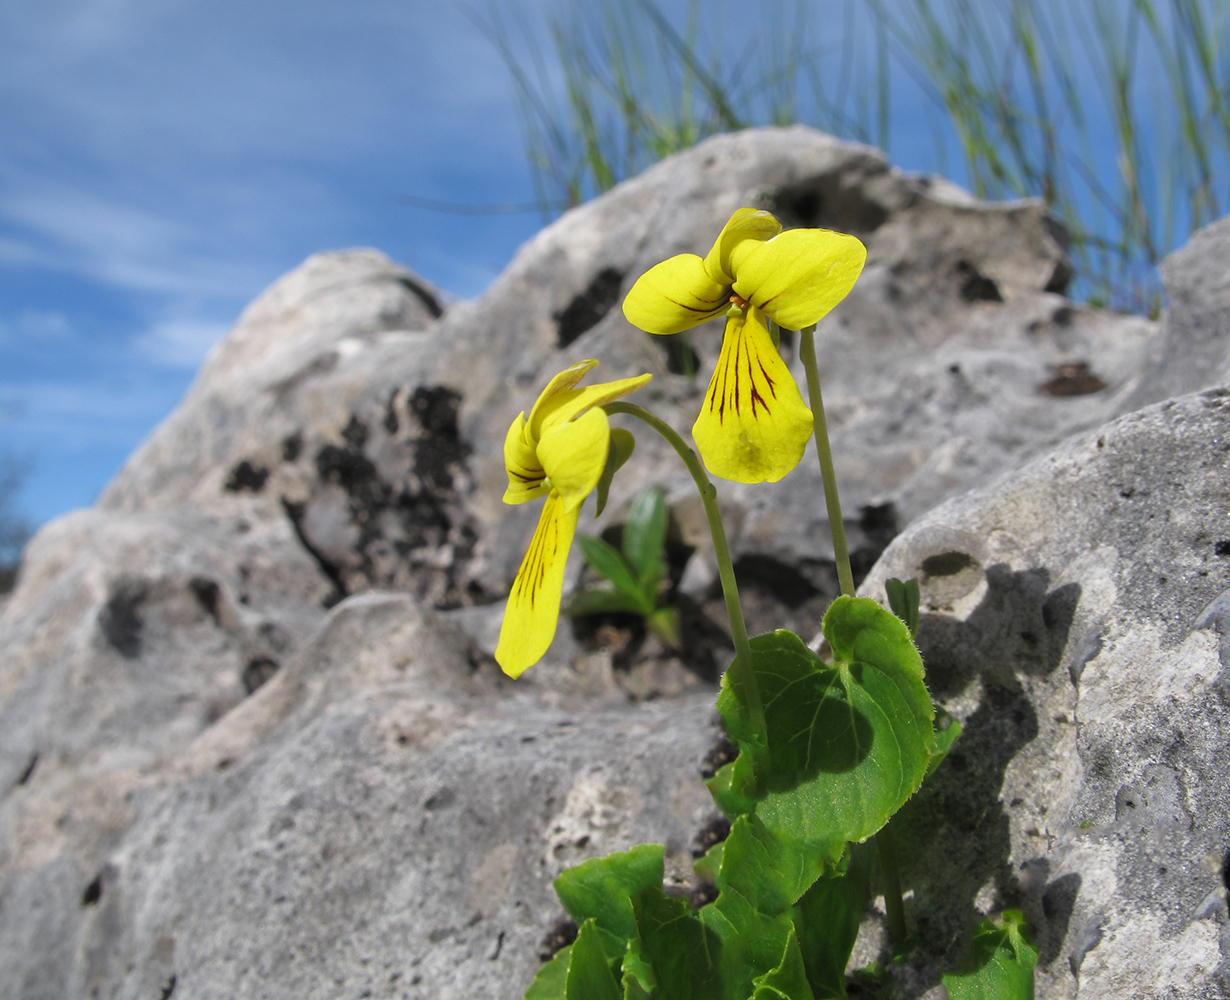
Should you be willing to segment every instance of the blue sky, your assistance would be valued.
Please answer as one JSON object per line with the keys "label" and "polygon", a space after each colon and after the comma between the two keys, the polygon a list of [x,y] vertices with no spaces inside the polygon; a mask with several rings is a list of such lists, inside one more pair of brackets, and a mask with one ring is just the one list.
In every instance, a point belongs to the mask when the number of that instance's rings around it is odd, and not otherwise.
{"label": "blue sky", "polygon": [[394,202],[398,192],[463,202],[530,201],[533,196],[505,68],[459,3],[421,0],[296,0],[43,0],[0,5],[0,454],[30,463],[19,509],[36,524],[91,501],[124,459],[181,397],[205,353],[260,290],[314,251],[373,245],[458,297],[479,294],[541,222],[538,215],[445,216]]}
{"label": "blue sky", "polygon": [[[260,290],[315,251],[373,245],[457,297],[473,297],[485,288],[542,221],[536,212],[506,215],[445,215],[398,202],[398,194],[472,204],[530,202],[535,194],[523,152],[516,101],[504,63],[458,0],[13,0],[0,6],[0,484],[8,461],[23,463],[29,472],[16,506],[34,525],[91,502],[126,457],[181,398],[205,354]],[[935,129],[943,116],[910,76],[894,68],[890,158],[905,170],[951,169],[961,182],[959,149],[949,129],[946,161],[936,160]],[[764,38],[757,26],[789,0],[698,0],[710,30],[737,67]],[[843,12],[862,9],[863,0],[818,0],[810,9],[808,52],[828,68],[841,66]],[[1116,172],[1109,122],[1094,117],[1080,134],[1099,159],[1098,177],[1112,182]],[[502,10],[515,1],[534,27],[570,0],[499,0]],[[1087,64],[1076,60],[1081,91],[1098,93]],[[1136,74],[1146,97],[1162,77],[1153,69]],[[682,22],[687,0],[658,0]],[[1153,94],[1149,107],[1164,112],[1164,100]]]}

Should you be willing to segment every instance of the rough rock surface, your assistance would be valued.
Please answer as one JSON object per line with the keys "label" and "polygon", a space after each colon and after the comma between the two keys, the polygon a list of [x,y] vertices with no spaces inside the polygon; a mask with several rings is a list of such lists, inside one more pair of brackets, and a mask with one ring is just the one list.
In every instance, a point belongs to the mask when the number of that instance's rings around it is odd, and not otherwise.
{"label": "rough rock surface", "polygon": [[[558,913],[548,883],[560,866],[647,838],[667,841],[682,889],[688,849],[711,813],[698,771],[712,742],[710,668],[725,665],[715,583],[690,482],[663,445],[644,432],[594,532],[619,523],[631,497],[650,481],[668,486],[684,604],[694,609],[687,655],[561,632],[548,658],[513,686],[489,662],[504,595],[538,512],[501,505],[503,432],[554,372],[584,357],[602,358],[601,379],[652,370],[656,379],[639,398],[684,430],[690,423],[720,343],[716,328],[693,333],[698,380],[678,373],[689,346],[632,330],[617,305],[638,273],[673,252],[704,252],[731,211],[747,203],[772,208],[787,223],[856,231],[869,246],[869,266],[853,294],[817,331],[848,530],[863,573],[905,523],[919,518],[866,583],[922,570],[930,608],[920,634],[937,696],[966,722],[967,781],[950,768],[902,819],[925,845],[965,837],[981,860],[957,872],[943,850],[908,875],[938,916],[919,930],[929,954],[951,960],[974,912],[1021,900],[1044,937],[1039,997],[1216,994],[1225,944],[1223,773],[1216,770],[1219,642],[1230,650],[1226,509],[1223,395],[1193,396],[1101,426],[1146,404],[1230,379],[1229,222],[1203,231],[1165,267],[1173,308],[1161,325],[1084,308],[1062,297],[1069,266],[1061,235],[1035,203],[981,204],[940,182],[894,171],[878,152],[796,128],[717,137],[570,213],[535,237],[480,300],[455,304],[372,250],[318,255],[273,285],[212,354],[182,404],[129,461],[97,505],[46,527],[28,547],[18,584],[0,620],[0,997],[520,997]],[[750,622],[811,632],[835,587],[818,477],[809,458],[776,489],[720,484]],[[935,507],[1049,452],[998,487]],[[900,984],[913,997],[935,986],[922,973]],[[875,917],[859,953],[875,957]]]}
{"label": "rough rock surface", "polygon": [[1230,919],[1226,904],[1230,818],[1225,806],[1230,780],[1230,657],[1226,656],[1230,601],[1230,387],[1220,387],[1146,408],[1070,441],[990,488],[955,499],[918,520],[893,542],[863,585],[865,595],[881,594],[887,577],[920,578],[923,610],[918,636],[933,697],[965,726],[952,756],[896,821],[911,860],[905,874],[925,951],[949,964],[959,960],[961,943],[949,935],[978,912],[1023,905],[1042,951],[1037,990],[1040,997],[1224,997],[1230,994]]}

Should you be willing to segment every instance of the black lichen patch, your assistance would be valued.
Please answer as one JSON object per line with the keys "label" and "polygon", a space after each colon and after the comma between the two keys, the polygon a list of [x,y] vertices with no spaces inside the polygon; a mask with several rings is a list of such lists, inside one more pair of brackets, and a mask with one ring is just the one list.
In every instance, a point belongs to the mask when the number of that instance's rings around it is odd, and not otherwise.
{"label": "black lichen patch", "polygon": [[[464,510],[463,497],[468,488],[467,460],[471,450],[461,435],[458,419],[461,395],[444,386],[420,386],[408,393],[392,391],[378,416],[370,423],[353,413],[336,443],[323,444],[315,453],[314,463],[320,483],[334,489],[328,497],[317,491],[309,501],[282,501],[304,546],[336,588],[336,599],[373,587],[408,591],[438,607],[455,607],[489,600],[481,586],[463,576],[477,540],[477,532]],[[339,513],[349,523],[345,549],[335,538],[317,543],[311,536],[310,505],[319,502],[337,506],[340,498],[345,507],[329,515],[335,522]],[[390,473],[401,462],[402,473]]]}
{"label": "black lichen patch", "polygon": [[247,695],[254,693],[274,676],[279,669],[279,663],[267,657],[257,657],[250,660],[244,668],[241,675],[241,681]]}
{"label": "black lichen patch", "polygon": [[955,266],[961,298],[968,302],[986,301],[995,302],[1003,302],[1003,298],[997,285],[992,279],[980,273],[972,263],[961,259]]}
{"label": "black lichen patch", "polygon": [[229,492],[260,492],[264,487],[269,475],[269,470],[265,467],[255,465],[245,458],[233,467],[223,487]]}
{"label": "black lichen patch", "polygon": [[100,872],[87,886],[83,892],[82,897],[81,906],[86,907],[95,906],[101,898],[103,890],[102,876]]}
{"label": "black lichen patch", "polygon": [[177,982],[177,976],[173,973],[161,988],[160,996],[160,1000],[169,1000],[174,993]]}
{"label": "black lichen patch", "polygon": [[600,322],[618,301],[623,274],[614,268],[606,267],[599,271],[584,290],[556,315],[558,346],[563,349]]}
{"label": "black lichen patch", "polygon": [[1220,540],[1215,543],[1214,551],[1217,556],[1221,557],[1230,556],[1230,540]]}
{"label": "black lichen patch", "polygon": [[303,444],[303,433],[298,431],[282,440],[282,459],[286,462],[296,462],[302,452]]}
{"label": "black lichen patch", "polygon": [[885,206],[867,196],[861,183],[862,176],[842,172],[822,175],[774,190],[761,199],[760,206],[777,216],[785,228],[825,228],[867,236],[888,221],[889,212]]}
{"label": "black lichen patch", "polygon": [[1095,393],[1106,388],[1108,384],[1095,374],[1085,360],[1065,363],[1050,365],[1052,377],[1039,387],[1040,391],[1048,395],[1059,397],[1077,396]]}
{"label": "black lichen patch", "polygon": [[126,658],[136,658],[140,653],[143,622],[139,611],[148,597],[148,589],[142,581],[122,580],[115,585],[108,600],[98,614],[98,625],[106,641]]}

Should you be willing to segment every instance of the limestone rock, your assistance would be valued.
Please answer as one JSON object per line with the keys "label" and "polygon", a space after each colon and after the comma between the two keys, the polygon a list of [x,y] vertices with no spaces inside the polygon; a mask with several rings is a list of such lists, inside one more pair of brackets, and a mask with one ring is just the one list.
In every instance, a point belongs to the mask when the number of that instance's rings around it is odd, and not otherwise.
{"label": "limestone rock", "polygon": [[896,820],[924,954],[942,966],[960,961],[958,932],[980,913],[1023,905],[1042,952],[1037,978],[1039,998],[1220,997],[1230,995],[1230,919],[1226,907],[1230,722],[1230,660],[1224,656],[1230,577],[1230,528],[1225,511],[1230,488],[1230,386],[1153,405],[1072,440],[996,484],[948,502],[920,519],[895,540],[862,586],[866,596],[881,596],[887,577],[920,578],[923,610],[918,637],[933,697],[965,726],[951,757]]}

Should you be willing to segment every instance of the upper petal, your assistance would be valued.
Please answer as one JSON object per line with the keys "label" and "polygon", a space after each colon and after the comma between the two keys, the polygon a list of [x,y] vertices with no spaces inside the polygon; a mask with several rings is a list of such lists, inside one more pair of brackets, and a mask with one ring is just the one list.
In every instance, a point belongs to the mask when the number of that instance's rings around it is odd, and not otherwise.
{"label": "upper petal", "polygon": [[547,428],[576,418],[594,407],[600,407],[638,390],[652,379],[652,374],[646,374],[569,390],[560,394],[547,404],[540,415],[539,436],[546,433]]}
{"label": "upper petal", "polygon": [[772,341],[762,315],[752,307],[745,316],[729,319],[720,357],[692,434],[705,465],[714,475],[744,483],[777,482],[800,462],[812,431],[812,414],[802,399],[799,389]]}
{"label": "upper petal", "polygon": [[768,240],[780,233],[782,226],[770,212],[748,208],[740,208],[732,214],[704,261],[705,269],[712,279],[726,286],[733,284],[736,271],[732,262],[732,257],[741,242],[750,240],[753,244]]}
{"label": "upper petal", "polygon": [[560,495],[552,490],[544,505],[537,528],[514,582],[507,604],[494,657],[506,674],[515,678],[539,660],[549,647],[557,627],[565,566],[579,516],[579,506],[567,511]]}
{"label": "upper petal", "polygon": [[610,440],[609,420],[601,408],[592,408],[576,419],[546,428],[538,447],[538,456],[550,481],[553,493],[559,493],[566,510],[576,510],[598,484],[606,463]]}
{"label": "upper petal", "polygon": [[576,363],[553,377],[541,393],[531,410],[528,422],[530,437],[536,442],[541,427],[543,411],[557,402],[560,394],[570,391],[585,375],[599,364],[598,359],[587,359]]}
{"label": "upper petal", "polygon": [[860,274],[866,259],[866,249],[856,237],[821,229],[799,229],[785,232],[764,243],[752,245],[742,257],[736,253],[735,265],[737,270],[734,291],[760,309],[785,329],[798,330],[816,323],[849,293]]}
{"label": "upper petal", "polygon": [[727,308],[730,292],[729,283],[721,284],[711,278],[701,258],[692,254],[682,254],[670,258],[652,267],[638,278],[623,302],[623,312],[629,322],[641,329],[654,334],[674,334],[690,328],[719,314]]}

